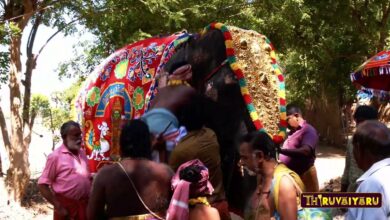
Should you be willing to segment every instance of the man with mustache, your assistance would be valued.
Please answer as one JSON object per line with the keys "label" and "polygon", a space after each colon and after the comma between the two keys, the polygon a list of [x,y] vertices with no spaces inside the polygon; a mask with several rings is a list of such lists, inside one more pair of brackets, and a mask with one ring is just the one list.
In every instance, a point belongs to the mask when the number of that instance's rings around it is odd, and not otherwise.
{"label": "man with mustache", "polygon": [[280,160],[283,163],[289,168],[298,174],[305,185],[307,192],[319,192],[319,186],[315,164],[316,155],[315,151],[319,140],[318,134],[315,128],[306,122],[302,115],[301,109],[297,106],[293,104],[286,105],[287,113],[287,121],[290,131],[286,140],[283,144],[283,148],[279,148]]}
{"label": "man with mustache", "polygon": [[46,165],[41,176],[38,181],[39,189],[41,193],[54,207],[54,213],[53,217],[55,220],[66,219],[76,219],[81,220],[86,219],[86,211],[91,185],[91,177],[88,166],[88,161],[84,151],[81,149],[81,140],[82,142],[80,125],[73,121],[68,121],[62,125],[60,131],[63,142],[63,144],[49,155],[47,159]]}

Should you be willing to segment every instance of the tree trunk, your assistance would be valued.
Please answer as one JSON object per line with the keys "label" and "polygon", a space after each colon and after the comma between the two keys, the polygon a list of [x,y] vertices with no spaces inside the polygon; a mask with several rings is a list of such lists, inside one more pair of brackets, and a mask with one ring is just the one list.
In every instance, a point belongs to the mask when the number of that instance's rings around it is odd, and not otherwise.
{"label": "tree trunk", "polygon": [[[2,134],[3,140],[4,145],[7,152],[9,151],[10,147],[10,142],[9,135],[5,119],[2,109],[0,105],[0,126]],[[2,166],[1,154],[0,156],[0,177],[4,176],[3,175]]]}
{"label": "tree trunk", "polygon": [[382,14],[383,12],[382,18],[379,24],[380,24],[379,29],[380,29],[379,34],[379,39],[377,48],[378,52],[383,50],[386,44],[386,39],[388,38],[389,34],[388,29],[388,25],[390,13],[390,3],[383,3],[382,8]]}
{"label": "tree trunk", "polygon": [[3,177],[2,164],[1,153],[0,156],[0,177]]}
{"label": "tree trunk", "polygon": [[21,87],[20,89],[22,72],[21,57],[21,41],[24,29],[33,15],[39,1],[31,0],[23,0],[21,1],[9,1],[3,2],[5,11],[4,10],[5,19],[12,19],[12,22],[20,29],[20,34],[13,34],[11,37],[11,41],[9,46],[10,54],[10,69],[9,78],[10,100],[10,118],[11,116],[10,144],[8,152],[10,164],[5,181],[11,201],[21,202],[30,178],[30,174],[28,156],[28,145],[26,145],[23,139],[24,127],[22,109],[23,105],[22,100]]}
{"label": "tree trunk", "polygon": [[11,40],[10,49],[10,58],[11,56],[9,86],[10,90],[11,126],[11,146],[9,152],[10,167],[7,171],[6,185],[7,185],[10,198],[15,201],[20,202],[23,197],[30,178],[30,174],[28,156],[28,146],[26,146],[23,140],[23,121],[21,109],[22,101],[20,87],[20,77],[22,69],[21,66],[20,48],[21,44],[21,35],[17,36],[13,36]]}
{"label": "tree trunk", "polygon": [[345,132],[342,126],[341,108],[339,104],[339,100],[337,98],[333,98],[329,95],[322,91],[319,97],[313,98],[307,101],[305,108],[304,116],[307,121],[314,126],[320,136],[321,141],[334,146],[342,147],[345,143]]}

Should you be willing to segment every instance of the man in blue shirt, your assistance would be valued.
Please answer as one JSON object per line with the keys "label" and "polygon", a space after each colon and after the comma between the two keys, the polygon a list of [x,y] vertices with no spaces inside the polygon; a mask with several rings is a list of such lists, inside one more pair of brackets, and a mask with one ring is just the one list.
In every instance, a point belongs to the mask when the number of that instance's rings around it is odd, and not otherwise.
{"label": "man in blue shirt", "polygon": [[390,219],[390,186],[389,182],[390,176],[390,130],[383,124],[377,121],[368,120],[359,125],[353,137],[353,153],[358,167],[365,172],[356,182],[359,184],[357,192],[362,193],[381,193],[382,197],[382,206],[379,208],[349,208],[347,215],[347,219],[355,219],[359,220],[372,219],[381,220]]}

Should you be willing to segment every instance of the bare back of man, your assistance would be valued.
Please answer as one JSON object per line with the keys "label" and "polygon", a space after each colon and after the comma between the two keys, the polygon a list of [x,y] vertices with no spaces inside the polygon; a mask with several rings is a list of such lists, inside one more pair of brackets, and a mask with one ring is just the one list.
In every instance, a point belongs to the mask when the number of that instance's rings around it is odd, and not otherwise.
{"label": "bare back of man", "polygon": [[[137,191],[145,204],[152,212],[164,214],[168,207],[171,193],[170,183],[173,173],[166,165],[156,163],[148,160],[136,159],[125,159],[120,162],[126,172],[126,174],[119,164],[114,164],[101,169],[95,179],[93,187],[94,194],[91,199],[91,204],[97,204],[88,208],[97,216],[88,216],[92,219],[98,219],[105,214],[108,218],[129,216],[147,214],[151,214],[142,203],[137,194]],[[131,181],[129,180],[128,175],[134,183],[136,190],[132,185]]]}
{"label": "bare back of man", "polygon": [[163,108],[167,109],[173,113],[176,116],[178,112],[181,107],[190,101],[192,97],[196,94],[196,90],[193,88],[189,86],[183,85],[173,85],[171,86],[167,86],[160,89],[159,92],[156,97],[152,100],[151,107],[152,108]]}

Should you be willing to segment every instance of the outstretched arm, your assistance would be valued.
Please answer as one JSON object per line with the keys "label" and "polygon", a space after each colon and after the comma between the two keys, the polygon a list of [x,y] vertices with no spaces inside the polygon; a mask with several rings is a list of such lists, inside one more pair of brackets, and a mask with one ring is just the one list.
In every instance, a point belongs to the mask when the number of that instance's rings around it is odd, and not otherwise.
{"label": "outstretched arm", "polygon": [[297,149],[284,149],[282,148],[278,151],[282,154],[287,155],[285,156],[298,157],[307,157],[311,155],[313,150],[312,149],[311,147],[307,145],[303,145],[303,146]]}

